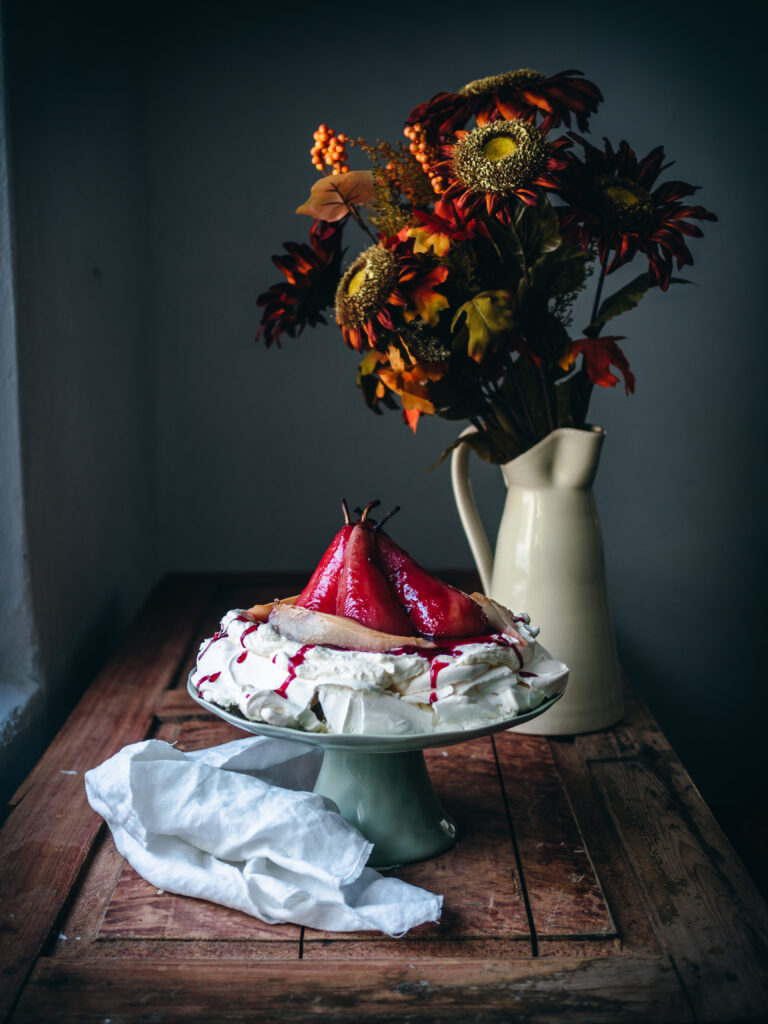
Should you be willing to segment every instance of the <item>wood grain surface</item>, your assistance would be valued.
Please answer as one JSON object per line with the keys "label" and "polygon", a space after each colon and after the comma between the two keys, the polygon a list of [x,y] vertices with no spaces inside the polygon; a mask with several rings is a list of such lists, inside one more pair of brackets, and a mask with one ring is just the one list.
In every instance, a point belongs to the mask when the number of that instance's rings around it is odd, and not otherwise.
{"label": "wood grain surface", "polygon": [[[0,837],[0,1020],[95,1022],[198,1021],[411,1021],[706,1022],[768,1021],[768,910],[653,718],[630,687],[626,717],[616,728],[582,737],[547,738],[507,733],[425,753],[438,798],[459,825],[459,843],[442,857],[396,870],[398,876],[446,897],[443,918],[394,941],[378,933],[325,933],[288,924],[273,926],[217,905],[156,890],[128,866],[85,799],[82,774],[128,743],[154,736],[188,751],[227,742],[243,733],[202,711],[186,694],[186,680],[198,647],[227,609],[297,592],[303,575],[194,575],[169,577],[158,586],[116,656],[96,680],[17,795]],[[466,589],[474,583],[464,574],[452,578]]]}

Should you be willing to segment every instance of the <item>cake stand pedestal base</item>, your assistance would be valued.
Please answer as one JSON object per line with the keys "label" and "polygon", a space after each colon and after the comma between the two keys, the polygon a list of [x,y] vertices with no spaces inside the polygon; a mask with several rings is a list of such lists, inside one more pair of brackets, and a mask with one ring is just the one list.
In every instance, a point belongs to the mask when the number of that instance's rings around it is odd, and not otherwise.
{"label": "cake stand pedestal base", "polygon": [[456,826],[440,805],[432,786],[421,750],[393,753],[362,753],[340,749],[326,749],[314,791],[333,800],[343,817],[357,828],[375,846],[367,863],[374,868],[392,867],[437,856],[453,846],[456,840]]}

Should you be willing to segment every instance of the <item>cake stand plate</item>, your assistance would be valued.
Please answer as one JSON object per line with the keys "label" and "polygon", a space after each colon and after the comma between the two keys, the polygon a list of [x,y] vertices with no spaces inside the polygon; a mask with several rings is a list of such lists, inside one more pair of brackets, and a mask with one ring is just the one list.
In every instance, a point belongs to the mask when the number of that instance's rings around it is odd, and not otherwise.
{"label": "cake stand plate", "polygon": [[323,749],[323,762],[313,791],[333,800],[344,818],[356,827],[375,846],[367,864],[377,868],[390,867],[427,859],[444,852],[456,844],[456,825],[442,808],[432,787],[423,754],[423,749],[448,746],[515,727],[544,713],[561,698],[563,690],[533,710],[467,730],[450,730],[427,734],[375,735],[314,733],[247,720],[200,697],[190,675],[187,686],[189,694],[201,707],[238,728],[253,734],[293,741]]}

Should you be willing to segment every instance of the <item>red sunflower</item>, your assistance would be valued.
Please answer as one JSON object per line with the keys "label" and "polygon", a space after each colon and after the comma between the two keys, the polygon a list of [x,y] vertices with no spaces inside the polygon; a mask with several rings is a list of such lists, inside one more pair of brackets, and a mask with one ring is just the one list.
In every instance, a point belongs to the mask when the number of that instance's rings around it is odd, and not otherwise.
{"label": "red sunflower", "polygon": [[658,146],[640,161],[625,140],[615,151],[606,138],[604,150],[598,149],[573,132],[570,137],[584,149],[583,159],[570,152],[565,155],[566,165],[560,179],[558,193],[568,205],[558,209],[563,239],[585,247],[596,241],[600,261],[608,274],[631,261],[638,252],[644,252],[649,262],[650,279],[664,290],[668,288],[675,259],[678,269],[693,264],[693,258],[683,236],[702,237],[703,231],[688,219],[716,221],[718,217],[701,206],[682,202],[699,188],[680,181],[666,181],[653,188],[661,172],[668,167],[663,147]]}
{"label": "red sunflower", "polygon": [[371,246],[360,255],[344,274],[338,285],[335,302],[336,319],[346,343],[357,350],[387,346],[388,334],[418,318],[430,326],[435,325],[442,310],[448,307],[448,299],[435,289],[447,278],[448,268],[434,265],[432,260],[413,254],[412,245],[404,244],[396,238],[388,243]]}
{"label": "red sunflower", "polygon": [[479,214],[484,207],[492,217],[504,212],[510,198],[516,197],[529,206],[537,203],[542,190],[555,190],[559,188],[559,171],[566,166],[560,151],[570,143],[564,136],[550,143],[541,131],[529,122],[520,119],[511,121],[499,120],[460,134],[454,146],[446,148],[450,154],[439,170],[450,183],[442,196],[444,202],[453,202],[462,218],[466,219]]}
{"label": "red sunflower", "polygon": [[586,132],[590,115],[595,113],[603,97],[597,86],[583,77],[582,72],[570,69],[548,77],[541,73],[527,68],[469,82],[457,93],[439,92],[431,100],[414,108],[407,121],[407,126],[418,126],[424,130],[427,142],[433,146],[449,139],[474,116],[480,125],[499,119],[509,120],[522,119],[534,123],[541,118],[539,126],[544,133],[562,124],[570,126],[572,114],[580,130]]}
{"label": "red sunflower", "polygon": [[341,246],[343,220],[331,223],[315,219],[310,231],[310,244],[289,242],[284,243],[287,255],[274,255],[271,260],[285,275],[287,282],[273,285],[256,300],[264,309],[257,339],[263,332],[267,347],[276,342],[279,348],[282,333],[294,338],[307,325],[314,326],[318,323],[327,323],[321,312],[333,304],[343,253]]}

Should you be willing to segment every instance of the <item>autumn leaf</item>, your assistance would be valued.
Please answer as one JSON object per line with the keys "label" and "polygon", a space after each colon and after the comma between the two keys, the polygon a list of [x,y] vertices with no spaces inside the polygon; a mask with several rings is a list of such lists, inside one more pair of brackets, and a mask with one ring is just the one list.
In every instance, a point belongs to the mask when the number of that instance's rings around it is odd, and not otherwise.
{"label": "autumn leaf", "polygon": [[312,187],[309,198],[297,208],[296,213],[305,214],[319,220],[331,222],[338,221],[348,214],[350,204],[357,206],[372,203],[374,196],[374,182],[373,173],[369,171],[352,171],[345,173],[333,174],[318,179]]}
{"label": "autumn leaf", "polygon": [[481,292],[459,307],[452,323],[452,330],[463,327],[467,333],[467,354],[477,362],[481,361],[488,346],[497,338],[513,331],[515,327],[514,299],[509,291],[502,289],[491,291]]}
{"label": "autumn leaf", "polygon": [[449,307],[449,300],[434,289],[445,281],[448,275],[448,270],[444,267],[436,267],[430,272],[417,280],[413,285],[408,288],[408,295],[409,303],[415,308],[404,312],[404,317],[408,322],[419,316],[429,326],[436,326],[441,311]]}

